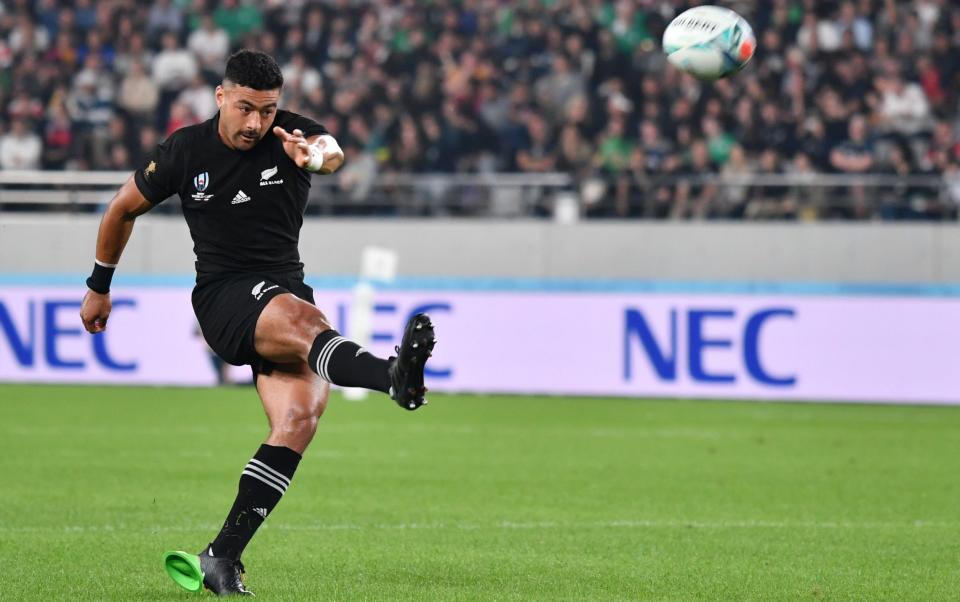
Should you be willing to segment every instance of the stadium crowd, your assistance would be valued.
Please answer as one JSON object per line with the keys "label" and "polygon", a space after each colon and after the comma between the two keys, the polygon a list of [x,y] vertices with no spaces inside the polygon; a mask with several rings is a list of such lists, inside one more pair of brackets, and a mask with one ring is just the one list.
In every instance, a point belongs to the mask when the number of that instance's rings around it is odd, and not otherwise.
{"label": "stadium crowd", "polygon": [[[752,22],[760,44],[756,57],[741,74],[713,83],[700,83],[669,66],[658,45],[665,24],[688,5],[657,0],[374,0],[370,1],[244,0],[10,0],[0,4],[0,168],[127,170],[142,164],[152,146],[175,129],[210,118],[216,110],[213,92],[227,56],[238,47],[259,48],[277,57],[286,81],[282,106],[317,118],[336,136],[348,155],[341,186],[357,188],[377,174],[451,172],[563,172],[572,174],[587,215],[603,217],[693,217],[786,219],[805,217],[954,219],[960,198],[960,6],[949,0],[895,0],[727,2]],[[792,174],[794,183],[817,173],[848,174],[933,175],[940,186],[913,179],[879,189],[860,185],[841,188],[749,185],[740,175]],[[690,177],[717,173],[718,179]]]}

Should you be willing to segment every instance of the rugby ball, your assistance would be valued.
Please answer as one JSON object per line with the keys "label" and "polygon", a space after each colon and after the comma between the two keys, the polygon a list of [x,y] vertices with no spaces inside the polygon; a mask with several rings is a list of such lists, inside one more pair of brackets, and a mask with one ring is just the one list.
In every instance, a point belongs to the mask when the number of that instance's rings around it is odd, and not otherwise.
{"label": "rugby ball", "polygon": [[703,80],[714,80],[728,76],[743,69],[752,57],[757,46],[755,35],[749,23],[733,10],[716,6],[698,6],[685,11],[673,19],[664,31],[663,40],[663,49],[670,63],[683,71]]}

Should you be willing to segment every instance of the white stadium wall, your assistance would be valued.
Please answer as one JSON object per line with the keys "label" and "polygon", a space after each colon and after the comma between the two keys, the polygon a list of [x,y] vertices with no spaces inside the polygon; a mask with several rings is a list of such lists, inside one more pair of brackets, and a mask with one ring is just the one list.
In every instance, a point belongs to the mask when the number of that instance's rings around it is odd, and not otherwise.
{"label": "white stadium wall", "polygon": [[[432,389],[449,391],[922,403],[960,403],[960,259],[960,229],[939,225],[819,224],[810,225],[597,223],[562,225],[541,222],[421,221],[309,221],[303,231],[303,255],[319,304],[347,335],[351,308],[350,275],[357,272],[361,248],[372,243],[400,252],[399,281],[376,292],[371,347],[387,354],[409,314],[425,308],[434,315],[440,337],[430,376]],[[200,385],[215,384],[214,368],[194,322],[189,300],[192,260],[190,237],[180,219],[149,216],[139,222],[114,288],[114,311],[108,333],[94,338],[81,332],[76,318],[96,228],[95,217],[0,216],[0,382],[101,382]]]}
{"label": "white stadium wall", "polygon": [[[809,224],[601,222],[561,225],[543,221],[427,220],[307,220],[301,236],[302,256],[310,274],[356,274],[362,248],[370,244],[396,249],[400,255],[400,273],[407,276],[546,278],[603,278],[618,279],[934,283],[960,283],[960,229],[957,225],[814,223]],[[0,273],[68,273],[88,271],[99,217],[89,216],[0,215]],[[143,274],[185,274],[193,270],[192,242],[181,217],[149,215],[139,218],[120,272]]]}

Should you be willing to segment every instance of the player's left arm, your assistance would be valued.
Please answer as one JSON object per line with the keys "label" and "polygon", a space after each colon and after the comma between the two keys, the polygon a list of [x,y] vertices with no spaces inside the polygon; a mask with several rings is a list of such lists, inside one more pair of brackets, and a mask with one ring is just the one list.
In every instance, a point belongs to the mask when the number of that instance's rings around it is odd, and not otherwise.
{"label": "player's left arm", "polygon": [[294,129],[291,133],[279,126],[273,127],[273,133],[283,141],[284,150],[293,161],[301,168],[314,173],[327,174],[335,172],[342,166],[344,159],[344,154],[335,138],[329,134],[319,134],[305,138],[301,129]]}

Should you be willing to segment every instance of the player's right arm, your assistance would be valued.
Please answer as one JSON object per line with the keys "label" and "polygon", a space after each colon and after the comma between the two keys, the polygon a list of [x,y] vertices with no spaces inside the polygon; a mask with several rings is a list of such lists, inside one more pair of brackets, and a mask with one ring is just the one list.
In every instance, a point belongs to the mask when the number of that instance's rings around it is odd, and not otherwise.
{"label": "player's right arm", "polygon": [[179,130],[158,145],[143,168],[136,171],[123,185],[109,204],[102,218],[97,238],[94,270],[87,283],[89,289],[82,302],[80,315],[87,332],[96,333],[104,330],[111,310],[109,291],[112,275],[132,231],[135,219],[165,199],[177,193],[182,183],[188,144]]}
{"label": "player's right arm", "polygon": [[[153,208],[154,204],[148,201],[140,191],[132,175],[121,187],[104,212],[99,228],[96,244],[96,262],[95,273],[114,269],[118,263],[124,248],[132,232],[135,219]],[[104,331],[111,309],[111,302],[109,292],[109,282],[106,282],[106,292],[99,292],[89,287],[81,304],[80,315],[85,329],[91,333]],[[104,290],[102,282],[90,282],[98,277],[94,275],[88,282],[88,287],[92,286]]]}

